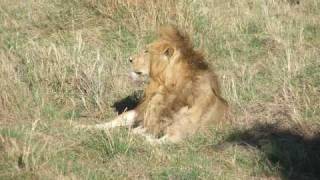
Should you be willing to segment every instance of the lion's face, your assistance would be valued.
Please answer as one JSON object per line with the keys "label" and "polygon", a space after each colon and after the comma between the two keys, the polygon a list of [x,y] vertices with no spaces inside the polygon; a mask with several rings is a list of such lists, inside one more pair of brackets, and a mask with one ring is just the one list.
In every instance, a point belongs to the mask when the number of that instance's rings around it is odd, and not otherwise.
{"label": "lion's face", "polygon": [[169,44],[163,41],[159,40],[146,46],[146,48],[141,52],[135,55],[130,57],[129,60],[132,65],[132,71],[130,74],[131,79],[136,82],[141,82],[146,81],[147,78],[154,75],[159,76],[166,68],[169,63],[170,58],[173,54],[174,52],[173,48],[169,46]]}

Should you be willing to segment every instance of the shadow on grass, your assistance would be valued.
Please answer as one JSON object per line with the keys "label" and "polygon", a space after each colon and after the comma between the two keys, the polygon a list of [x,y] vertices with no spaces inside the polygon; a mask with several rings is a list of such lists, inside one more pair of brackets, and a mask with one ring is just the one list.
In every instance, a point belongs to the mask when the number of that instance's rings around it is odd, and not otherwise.
{"label": "shadow on grass", "polygon": [[216,147],[221,148],[226,147],[223,145],[234,144],[242,146],[253,147],[258,149],[265,154],[269,161],[274,165],[280,167],[280,171],[283,179],[320,179],[320,134],[311,137],[307,137],[296,128],[292,128],[288,129],[282,128],[277,124],[258,124],[252,128],[231,134],[226,140]]}
{"label": "shadow on grass", "polygon": [[115,102],[112,106],[116,111],[119,114],[124,113],[122,112],[128,111],[133,109],[138,105],[139,101],[141,98],[143,94],[143,91],[141,90],[139,90],[132,93],[132,94],[120,100]]}

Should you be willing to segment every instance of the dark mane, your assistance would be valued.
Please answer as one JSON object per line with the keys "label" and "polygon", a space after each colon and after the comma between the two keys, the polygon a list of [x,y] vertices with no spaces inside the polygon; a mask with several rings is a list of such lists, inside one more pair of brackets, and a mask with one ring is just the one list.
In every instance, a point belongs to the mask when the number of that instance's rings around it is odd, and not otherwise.
{"label": "dark mane", "polygon": [[182,59],[186,60],[188,64],[189,64],[194,68],[203,70],[204,69],[208,69],[208,65],[205,60],[203,53],[199,51],[194,50],[193,45],[190,40],[189,36],[184,32],[180,31],[177,27],[173,26],[165,26],[160,29],[159,32],[160,39],[164,40],[175,46],[175,48],[179,49],[181,53]]}

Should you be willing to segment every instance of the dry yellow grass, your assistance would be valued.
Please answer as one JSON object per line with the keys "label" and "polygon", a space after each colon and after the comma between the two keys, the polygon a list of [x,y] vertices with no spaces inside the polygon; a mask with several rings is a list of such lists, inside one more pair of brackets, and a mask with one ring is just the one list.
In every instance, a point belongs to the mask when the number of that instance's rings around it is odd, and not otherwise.
{"label": "dry yellow grass", "polygon": [[[32,1],[2,0],[0,4],[0,179],[103,179],[107,178],[120,179],[124,178],[141,179],[209,179],[213,177],[217,179],[303,178],[316,179],[320,177],[317,171],[320,161],[312,144],[317,144],[320,121],[320,2],[316,0],[301,1],[271,0],[249,0],[241,1],[209,0],[170,0],[166,1],[126,0],[65,0],[36,0]],[[215,68],[220,76],[223,92],[233,108],[232,123],[223,129],[213,129],[211,134],[200,135],[178,146],[151,147],[140,139],[131,135],[128,131],[121,129],[109,133],[101,132],[92,133],[71,131],[70,122],[93,123],[102,122],[116,115],[111,105],[115,102],[139,89],[128,82],[127,75],[129,68],[127,57],[153,39],[154,30],[162,24],[176,24],[189,33],[197,46],[203,48],[208,60]],[[243,136],[238,131],[256,130],[257,124],[277,123],[280,139],[263,135],[258,148],[244,148],[236,146],[220,151],[213,150],[212,146],[230,137]],[[285,137],[279,132],[287,132]]]}

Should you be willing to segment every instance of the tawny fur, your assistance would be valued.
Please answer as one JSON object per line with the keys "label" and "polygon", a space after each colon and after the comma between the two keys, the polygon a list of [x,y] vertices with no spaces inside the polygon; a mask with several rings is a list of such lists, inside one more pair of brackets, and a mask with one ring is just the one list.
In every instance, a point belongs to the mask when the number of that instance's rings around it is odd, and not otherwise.
{"label": "tawny fur", "polygon": [[158,40],[148,45],[146,50],[132,59],[133,63],[133,68],[135,72],[148,71],[150,79],[145,89],[145,96],[141,102],[135,110],[137,113],[136,124],[143,126],[147,132],[159,137],[163,135],[167,135],[170,141],[177,142],[201,129],[220,122],[224,120],[224,116],[227,110],[227,102],[221,97],[219,85],[216,74],[212,70],[205,61],[203,55],[199,52],[194,50],[188,36],[182,33],[173,27],[165,27],[160,30],[160,36]]}

